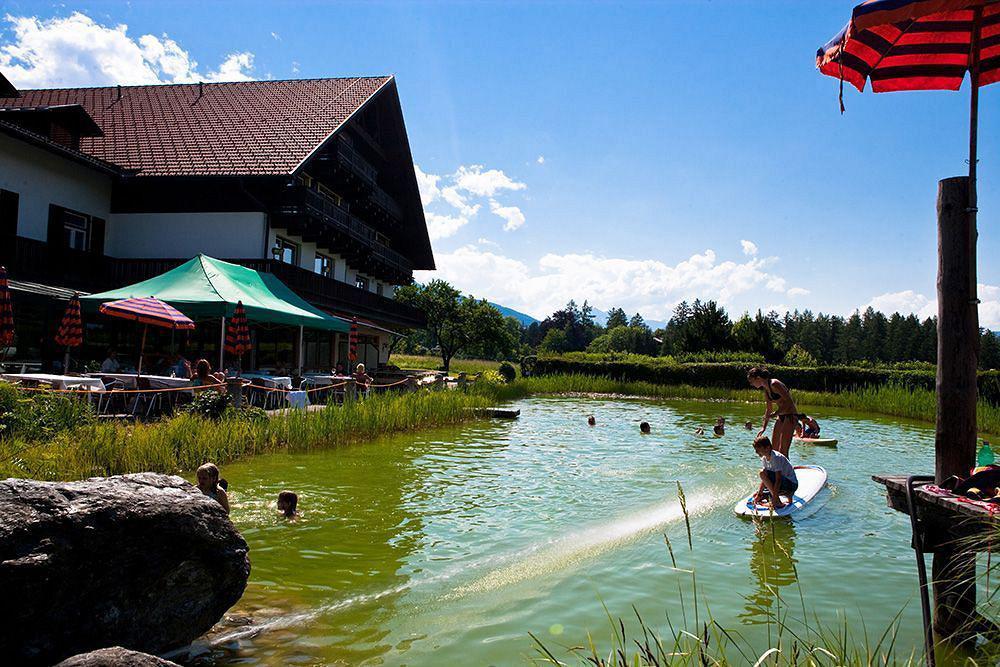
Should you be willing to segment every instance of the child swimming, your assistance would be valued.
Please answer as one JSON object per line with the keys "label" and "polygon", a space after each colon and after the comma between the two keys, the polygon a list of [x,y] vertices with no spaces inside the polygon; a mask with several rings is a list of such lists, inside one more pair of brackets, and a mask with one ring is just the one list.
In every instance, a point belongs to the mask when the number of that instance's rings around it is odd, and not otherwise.
{"label": "child swimming", "polygon": [[725,417],[719,417],[716,422],[713,428],[713,431],[716,436],[721,436],[725,434]]}
{"label": "child swimming", "polygon": [[297,494],[286,490],[279,493],[277,501],[277,509],[287,518],[292,518],[297,516]]}
{"label": "child swimming", "polygon": [[596,419],[593,414],[587,417],[587,422],[589,426],[595,426],[596,424]]}
{"label": "child swimming", "polygon": [[651,434],[651,428],[648,422],[644,421],[640,423],[640,432],[643,434]]}

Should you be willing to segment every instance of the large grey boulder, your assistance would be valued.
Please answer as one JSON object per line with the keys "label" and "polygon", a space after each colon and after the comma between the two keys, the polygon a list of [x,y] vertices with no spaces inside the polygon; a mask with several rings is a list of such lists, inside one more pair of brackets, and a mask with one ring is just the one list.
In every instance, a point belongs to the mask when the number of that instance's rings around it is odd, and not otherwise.
{"label": "large grey boulder", "polygon": [[73,656],[59,663],[54,667],[180,667],[177,663],[144,653],[125,649],[121,647],[111,647]]}
{"label": "large grey boulder", "polygon": [[47,665],[88,650],[117,646],[156,654],[186,644],[210,629],[242,595],[250,572],[248,547],[219,504],[179,477],[148,473],[64,483],[51,483],[12,479],[0,482],[0,633],[0,664]]}

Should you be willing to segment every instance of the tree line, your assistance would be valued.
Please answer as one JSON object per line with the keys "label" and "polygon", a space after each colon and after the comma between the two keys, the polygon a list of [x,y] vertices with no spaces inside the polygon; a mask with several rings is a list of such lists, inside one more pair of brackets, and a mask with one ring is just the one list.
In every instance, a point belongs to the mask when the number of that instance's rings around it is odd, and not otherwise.
{"label": "tree line", "polygon": [[[936,319],[896,313],[888,316],[870,307],[845,317],[803,310],[780,314],[774,311],[741,314],[734,322],[724,308],[713,300],[678,303],[665,327],[653,331],[638,313],[630,317],[621,307],[610,308],[605,326],[597,324],[592,307],[586,301],[580,306],[573,300],[541,321],[524,328],[516,318],[506,317],[485,301],[464,295],[444,281],[436,280],[424,285],[405,286],[397,291],[397,299],[419,307],[428,314],[428,329],[416,331],[401,344],[406,351],[438,350],[447,368],[452,356],[509,359],[538,352],[559,353],[582,351],[599,353],[620,352],[663,356],[753,353],[769,362],[796,365],[935,363],[937,352]],[[980,340],[980,368],[987,369],[1000,368],[1000,340],[993,332],[983,329]]]}

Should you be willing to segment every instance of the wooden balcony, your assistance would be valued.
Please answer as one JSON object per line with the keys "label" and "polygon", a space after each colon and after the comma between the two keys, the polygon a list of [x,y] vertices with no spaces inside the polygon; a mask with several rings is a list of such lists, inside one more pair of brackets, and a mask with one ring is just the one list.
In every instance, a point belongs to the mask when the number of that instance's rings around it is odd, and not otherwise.
{"label": "wooden balcony", "polygon": [[376,277],[395,284],[407,283],[412,279],[413,264],[401,254],[378,242],[375,229],[361,221],[329,196],[300,184],[286,186],[282,194],[280,205],[272,214],[276,225],[286,227],[292,233],[302,236],[305,240],[317,242],[345,256],[349,263]]}

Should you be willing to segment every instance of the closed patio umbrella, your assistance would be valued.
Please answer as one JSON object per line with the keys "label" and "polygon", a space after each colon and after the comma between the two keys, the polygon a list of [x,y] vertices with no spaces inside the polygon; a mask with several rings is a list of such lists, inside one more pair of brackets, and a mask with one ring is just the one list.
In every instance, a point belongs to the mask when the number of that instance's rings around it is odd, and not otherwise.
{"label": "closed patio umbrella", "polygon": [[55,338],[56,344],[66,348],[64,359],[64,372],[69,372],[70,348],[82,346],[83,336],[79,294],[74,294],[71,298],[65,311]]}
{"label": "closed patio umbrella", "polygon": [[12,300],[7,277],[6,267],[0,266],[0,349],[2,349],[2,353],[0,353],[0,362],[5,360],[8,348],[13,345],[15,336],[14,327]]}
{"label": "closed patio umbrella", "polygon": [[237,356],[239,363],[239,370],[241,373],[242,367],[242,355],[250,350],[251,346],[249,328],[245,310],[241,300],[237,304],[233,317],[228,321],[227,325],[225,343],[225,352]]}

